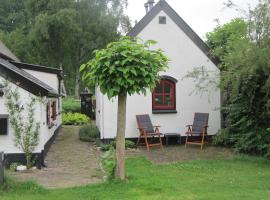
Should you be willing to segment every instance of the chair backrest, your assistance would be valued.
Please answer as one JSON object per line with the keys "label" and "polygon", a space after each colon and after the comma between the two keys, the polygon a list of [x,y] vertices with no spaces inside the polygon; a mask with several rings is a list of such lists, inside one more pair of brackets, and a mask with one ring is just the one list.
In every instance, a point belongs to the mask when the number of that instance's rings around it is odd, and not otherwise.
{"label": "chair backrest", "polygon": [[138,128],[144,128],[146,131],[146,133],[154,133],[154,128],[152,124],[151,120],[148,114],[143,114],[145,115],[136,115],[136,117]]}
{"label": "chair backrest", "polygon": [[202,132],[205,126],[208,126],[209,113],[195,113],[194,118],[192,129],[193,132]]}

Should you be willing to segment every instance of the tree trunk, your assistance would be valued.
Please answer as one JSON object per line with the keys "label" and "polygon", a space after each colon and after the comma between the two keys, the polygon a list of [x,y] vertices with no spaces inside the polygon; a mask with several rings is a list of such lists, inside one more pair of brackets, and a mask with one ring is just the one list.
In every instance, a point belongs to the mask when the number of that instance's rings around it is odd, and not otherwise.
{"label": "tree trunk", "polygon": [[119,180],[124,180],[125,178],[125,138],[126,118],[126,103],[127,95],[126,93],[124,94],[119,94],[118,97],[118,104],[117,123],[117,128],[116,147],[116,164],[115,177],[121,179]]}

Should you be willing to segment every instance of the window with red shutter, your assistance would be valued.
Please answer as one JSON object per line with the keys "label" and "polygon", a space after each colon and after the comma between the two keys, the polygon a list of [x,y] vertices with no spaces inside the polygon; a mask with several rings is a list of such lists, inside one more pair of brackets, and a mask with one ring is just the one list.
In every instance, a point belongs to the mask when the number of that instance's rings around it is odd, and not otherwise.
{"label": "window with red shutter", "polygon": [[156,87],[152,94],[152,108],[153,112],[156,111],[175,111],[176,113],[176,90],[175,85],[176,82],[170,79],[164,78],[156,85]]}

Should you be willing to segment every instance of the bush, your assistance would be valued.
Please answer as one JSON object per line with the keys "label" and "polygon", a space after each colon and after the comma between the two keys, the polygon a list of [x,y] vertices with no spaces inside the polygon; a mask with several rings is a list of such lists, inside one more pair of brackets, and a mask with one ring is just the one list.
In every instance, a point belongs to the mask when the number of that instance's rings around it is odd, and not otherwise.
{"label": "bush", "polygon": [[[125,147],[126,149],[131,148],[135,148],[136,146],[134,142],[130,140],[125,140]],[[113,140],[111,143],[111,144],[115,149],[116,147],[116,140]]]}
{"label": "bush", "polygon": [[111,147],[112,149],[112,145],[110,144],[105,144],[101,143],[100,145],[100,149],[103,151],[109,151],[110,149]]}
{"label": "bush", "polygon": [[83,141],[92,142],[96,141],[96,139],[98,139],[100,135],[99,132],[98,128],[95,125],[91,124],[87,124],[89,125],[84,125],[84,126],[80,128],[79,133],[79,139]]}
{"label": "bush", "polygon": [[66,97],[68,98],[64,98],[62,104],[62,109],[63,113],[80,113],[81,111],[81,105],[80,101],[75,99],[76,98],[70,97]]}
{"label": "bush", "polygon": [[63,113],[62,117],[63,125],[84,125],[90,122],[90,118],[87,116],[83,114],[79,113]]}
{"label": "bush", "polygon": [[109,150],[104,153],[101,160],[102,162],[103,167],[109,179],[111,179],[113,177],[116,165],[115,149],[111,147]]}
{"label": "bush", "polygon": [[17,171],[17,167],[21,164],[15,162],[13,163],[11,163],[9,169],[11,170],[9,171],[16,172]]}
{"label": "bush", "polygon": [[[116,148],[116,141],[114,140],[109,144],[102,144],[101,142],[100,146],[102,151],[107,151],[111,148],[117,149]],[[134,142],[130,140],[126,140],[125,143],[125,147],[126,149],[131,148],[135,148],[136,146]]]}
{"label": "bush", "polygon": [[213,143],[219,145],[223,145],[235,148],[235,150],[241,153],[248,153],[254,155],[262,155],[267,158],[270,158],[270,135],[268,131],[263,129],[258,129],[248,130],[244,133],[241,131],[237,132],[233,132],[228,128],[226,128],[219,132],[214,138]]}

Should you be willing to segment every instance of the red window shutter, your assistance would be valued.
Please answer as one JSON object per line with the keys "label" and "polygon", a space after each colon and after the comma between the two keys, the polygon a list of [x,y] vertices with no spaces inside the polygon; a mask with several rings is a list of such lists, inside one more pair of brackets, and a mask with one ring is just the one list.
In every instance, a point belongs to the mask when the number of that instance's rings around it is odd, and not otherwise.
{"label": "red window shutter", "polygon": [[47,125],[50,126],[50,117],[51,119],[50,114],[51,116],[50,111],[50,106],[51,108],[50,103],[49,101],[47,104]]}
{"label": "red window shutter", "polygon": [[56,118],[56,114],[57,116],[56,111],[56,101],[53,101],[52,106],[52,118],[55,122]]}

